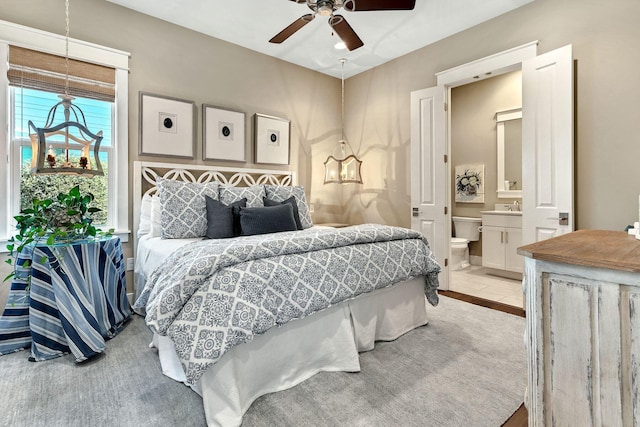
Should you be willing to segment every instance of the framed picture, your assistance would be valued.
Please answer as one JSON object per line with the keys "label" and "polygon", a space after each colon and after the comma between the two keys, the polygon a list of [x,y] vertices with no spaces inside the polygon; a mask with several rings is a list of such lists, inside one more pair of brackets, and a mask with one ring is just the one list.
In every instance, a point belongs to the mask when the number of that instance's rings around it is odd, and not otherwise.
{"label": "framed picture", "polygon": [[274,117],[256,113],[254,126],[255,132],[255,162],[258,163],[284,165],[288,165],[290,161],[289,139],[290,121],[286,119]]}
{"label": "framed picture", "polygon": [[202,104],[203,138],[203,160],[221,160],[242,161],[246,161],[245,150],[245,113],[222,109],[214,106]]}
{"label": "framed picture", "polygon": [[144,155],[177,157],[193,159],[195,148],[195,122],[196,118],[195,111],[195,103],[191,101],[157,95],[144,92],[139,92],[139,154]]}
{"label": "framed picture", "polygon": [[484,164],[468,164],[464,165],[459,165],[455,166],[455,202],[472,203],[484,203]]}

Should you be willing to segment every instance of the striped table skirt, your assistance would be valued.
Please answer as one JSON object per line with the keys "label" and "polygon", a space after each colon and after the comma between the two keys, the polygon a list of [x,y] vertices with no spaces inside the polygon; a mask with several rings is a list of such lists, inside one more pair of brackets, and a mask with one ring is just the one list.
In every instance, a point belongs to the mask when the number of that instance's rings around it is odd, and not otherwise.
{"label": "striped table skirt", "polygon": [[[103,352],[106,346],[105,340],[115,336],[124,326],[132,314],[126,295],[125,267],[121,243],[117,236],[105,239],[77,242],[70,244],[26,248],[18,256],[16,274],[12,282],[5,310],[0,318],[0,355],[31,347],[31,360],[39,361],[54,358],[71,352],[79,362]],[[27,277],[31,272],[31,285],[27,291]],[[28,259],[32,264],[25,269],[24,264]]]}

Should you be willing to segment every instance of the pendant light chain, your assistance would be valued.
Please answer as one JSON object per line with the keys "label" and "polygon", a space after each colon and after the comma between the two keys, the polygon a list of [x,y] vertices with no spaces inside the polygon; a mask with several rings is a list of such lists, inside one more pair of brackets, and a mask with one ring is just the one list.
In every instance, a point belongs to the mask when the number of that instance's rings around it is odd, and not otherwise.
{"label": "pendant light chain", "polygon": [[[27,125],[37,139],[37,143],[32,142],[32,146],[36,147],[32,153],[31,174],[69,174],[90,177],[105,175],[99,157],[101,143],[103,138],[102,131],[95,134],[88,129],[85,116],[81,109],[72,102],[75,98],[69,94],[70,84],[70,59],[69,55],[70,17],[69,8],[70,0],[65,0],[65,74],[64,95],[58,95],[61,100],[50,109],[44,127],[37,127],[30,119]],[[57,162],[53,149],[54,143],[57,147],[59,140],[54,140],[55,136],[62,133],[64,137],[64,162]],[[61,110],[64,116],[63,121],[55,126],[56,112]],[[78,164],[71,162],[71,151],[80,152]],[[89,160],[93,152],[93,161]]]}
{"label": "pendant light chain", "polygon": [[341,65],[341,107],[342,111],[341,122],[341,141],[345,141],[344,130],[344,96],[345,92],[344,87],[344,62],[346,61],[345,57],[340,59]]}
{"label": "pendant light chain", "polygon": [[[69,31],[70,26],[69,7],[69,0],[65,0],[65,66],[66,70],[65,87],[65,92],[63,101],[65,122],[70,122],[70,111],[69,82]],[[67,126],[64,133],[65,137],[65,167],[73,167],[70,162],[69,132],[69,128]]]}
{"label": "pendant light chain", "polygon": [[65,0],[66,25],[65,52],[65,65],[66,69],[65,90],[65,95],[68,96],[69,88],[69,35],[70,29],[69,6],[69,0]]}
{"label": "pendant light chain", "polygon": [[[344,63],[348,60],[345,58],[340,58],[341,68],[341,138],[331,154],[324,163],[325,169],[325,175],[324,184],[333,183],[345,184],[350,183],[362,184],[361,168],[362,162],[355,154],[349,143],[346,139],[344,126],[345,120],[345,111],[344,107],[345,93],[344,68]],[[341,154],[338,159],[335,157],[336,149],[340,148]],[[348,157],[346,154],[347,147],[351,153]]]}

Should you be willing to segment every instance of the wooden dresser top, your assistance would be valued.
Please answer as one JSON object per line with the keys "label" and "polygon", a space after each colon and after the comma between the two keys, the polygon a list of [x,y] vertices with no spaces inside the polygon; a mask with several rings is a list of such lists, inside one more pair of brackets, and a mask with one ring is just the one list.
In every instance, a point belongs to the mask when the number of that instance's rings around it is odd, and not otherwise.
{"label": "wooden dresser top", "polygon": [[601,230],[580,230],[553,238],[528,245],[518,248],[518,254],[534,259],[575,265],[633,272],[640,272],[640,240],[625,232]]}

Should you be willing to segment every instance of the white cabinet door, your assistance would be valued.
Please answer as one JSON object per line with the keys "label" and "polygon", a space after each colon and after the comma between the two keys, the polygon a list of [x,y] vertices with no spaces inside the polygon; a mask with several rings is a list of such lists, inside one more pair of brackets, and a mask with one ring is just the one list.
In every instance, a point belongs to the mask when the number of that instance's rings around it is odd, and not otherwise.
{"label": "white cabinet door", "polygon": [[482,231],[483,235],[482,240],[482,265],[484,267],[521,273],[524,271],[524,262],[522,256],[517,254],[517,248],[522,244],[522,229],[516,228],[493,226],[483,226]]}
{"label": "white cabinet door", "polygon": [[482,226],[482,266],[491,268],[505,270],[505,256],[504,233],[504,227],[486,226]]}
{"label": "white cabinet door", "polygon": [[522,245],[522,229],[512,228],[506,228],[505,235],[505,270],[522,273],[524,272],[524,260],[522,256],[517,254],[517,248]]}

